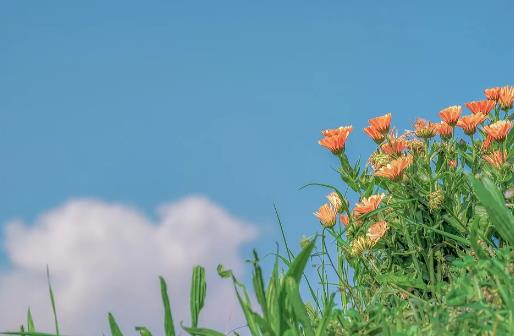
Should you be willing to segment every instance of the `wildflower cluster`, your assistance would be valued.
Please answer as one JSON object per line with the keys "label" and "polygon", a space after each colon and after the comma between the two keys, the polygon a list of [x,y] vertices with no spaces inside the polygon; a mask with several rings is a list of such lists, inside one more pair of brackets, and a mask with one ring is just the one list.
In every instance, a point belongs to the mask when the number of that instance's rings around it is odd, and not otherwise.
{"label": "wildflower cluster", "polygon": [[[450,264],[456,258],[463,255],[472,254],[470,245],[471,235],[477,235],[488,244],[495,247],[503,245],[502,239],[487,220],[480,222],[477,213],[480,209],[465,175],[490,178],[502,192],[511,190],[514,184],[513,170],[511,165],[514,141],[511,133],[513,114],[514,86],[504,86],[485,90],[485,99],[466,103],[467,114],[460,105],[453,105],[440,110],[437,121],[417,119],[412,129],[400,134],[391,126],[392,116],[391,112],[369,120],[369,125],[362,130],[376,143],[377,148],[370,156],[365,167],[350,164],[344,149],[353,128],[346,126],[321,132],[324,137],[318,144],[329,149],[340,161],[339,175],[360,200],[351,208],[346,197],[335,186],[327,201],[315,214],[327,232],[335,238],[341,264],[345,259],[355,271],[355,280],[378,289],[388,277],[403,279],[398,289],[405,298],[405,291],[423,297],[437,296],[438,288],[450,278]],[[337,272],[342,272],[343,265],[339,265]],[[477,226],[476,231],[470,230],[473,225]]]}

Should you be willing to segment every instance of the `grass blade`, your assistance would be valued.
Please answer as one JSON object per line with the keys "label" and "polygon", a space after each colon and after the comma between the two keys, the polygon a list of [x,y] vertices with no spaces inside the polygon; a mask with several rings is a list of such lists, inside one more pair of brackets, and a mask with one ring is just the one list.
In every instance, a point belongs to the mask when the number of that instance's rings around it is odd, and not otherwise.
{"label": "grass blade", "polygon": [[35,328],[31,312],[30,307],[27,312],[27,328],[28,332],[35,332]]}
{"label": "grass blade", "polygon": [[109,323],[112,336],[123,336],[123,334],[120,329],[112,313],[109,313],[108,316]]}
{"label": "grass blade", "polygon": [[152,336],[152,333],[145,327],[135,327],[135,330],[139,332],[140,336]]}
{"label": "grass blade", "polygon": [[51,303],[54,319],[56,334],[57,335],[61,334],[60,333],[59,330],[59,326],[58,322],[57,313],[54,295],[53,292],[50,279],[50,274],[48,264],[46,268],[47,280],[48,284],[49,292]]}
{"label": "grass blade", "polygon": [[314,331],[311,324],[307,311],[303,302],[300,295],[299,285],[297,280],[290,276],[285,278],[285,288],[287,295],[287,300],[291,305],[293,309],[294,314],[300,324],[302,324],[304,328],[305,336],[314,336]]}
{"label": "grass blade", "polygon": [[165,281],[163,277],[159,277],[160,281],[161,293],[164,309],[164,324],[165,336],[176,336],[172,317],[170,303],[167,290],[167,286]]}
{"label": "grass blade", "polygon": [[204,305],[206,294],[206,290],[205,269],[201,266],[195,266],[193,270],[190,299],[191,321],[193,329],[198,327],[198,320],[200,312]]}

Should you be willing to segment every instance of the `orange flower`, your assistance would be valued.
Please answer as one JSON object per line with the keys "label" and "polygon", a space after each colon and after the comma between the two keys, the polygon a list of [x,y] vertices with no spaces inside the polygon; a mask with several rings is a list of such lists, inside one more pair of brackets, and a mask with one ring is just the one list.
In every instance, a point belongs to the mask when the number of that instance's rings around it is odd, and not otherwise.
{"label": "orange flower", "polygon": [[453,129],[454,128],[445,122],[443,121],[438,124],[436,124],[437,128],[437,131],[440,136],[446,139],[452,137]]}
{"label": "orange flower", "polygon": [[494,139],[490,136],[488,134],[486,138],[483,142],[481,148],[482,151],[488,151]]}
{"label": "orange flower", "polygon": [[352,130],[352,126],[345,127],[341,127],[337,129],[327,130],[321,132],[325,137],[318,142],[322,146],[330,150],[333,154],[337,155],[343,152],[348,137]]}
{"label": "orange flower", "polygon": [[372,127],[377,131],[385,135],[386,134],[388,133],[391,121],[391,113],[387,113],[386,115],[370,119],[368,122],[370,125]]}
{"label": "orange flower", "polygon": [[486,134],[494,140],[498,141],[499,142],[504,141],[507,135],[511,129],[512,127],[512,122],[508,120],[501,120],[484,127],[484,130]]}
{"label": "orange flower", "polygon": [[514,100],[514,86],[505,86],[500,89],[499,102],[501,108],[505,110],[512,108]]}
{"label": "orange flower", "polygon": [[348,226],[349,222],[349,219],[348,215],[343,215],[341,214],[339,218],[340,218],[340,222],[343,223],[344,226]]}
{"label": "orange flower", "polygon": [[327,200],[328,200],[330,205],[339,213],[343,211],[344,209],[344,205],[343,201],[339,195],[335,192],[331,192],[330,194],[326,196]]}
{"label": "orange flower", "polygon": [[464,116],[458,121],[457,126],[461,127],[463,130],[465,134],[470,135],[474,134],[476,130],[476,127],[480,124],[486,119],[485,115],[481,113],[477,113],[477,114],[468,115]]}
{"label": "orange flower", "polygon": [[368,213],[377,209],[385,195],[386,194],[380,194],[376,195],[373,195],[367,198],[362,198],[360,202],[356,204],[352,212],[352,215],[356,218],[357,218]]}
{"label": "orange flower", "polygon": [[381,148],[382,152],[388,155],[399,154],[406,148],[407,144],[407,142],[402,138],[395,137],[391,136],[388,142],[384,143],[380,148]]}
{"label": "orange flower", "polygon": [[403,157],[402,157],[392,161],[387,165],[375,172],[375,176],[383,177],[391,180],[396,181],[400,179],[405,169],[409,167],[412,163],[413,159],[413,155],[408,155]]}
{"label": "orange flower", "polygon": [[336,222],[336,218],[337,212],[332,206],[328,204],[324,204],[314,214],[320,221],[323,226],[329,228],[334,226]]}
{"label": "orange flower", "polygon": [[455,169],[457,166],[457,161],[455,160],[448,160],[448,166],[453,169]]}
{"label": "orange flower", "polygon": [[365,133],[375,141],[375,143],[379,144],[383,142],[385,138],[384,134],[380,132],[375,128],[372,126],[370,126],[363,129]]}
{"label": "orange flower", "polygon": [[466,107],[474,114],[481,113],[485,115],[488,115],[491,110],[495,107],[496,103],[494,100],[484,100],[480,101],[474,101],[466,103]]}
{"label": "orange flower", "polygon": [[436,135],[437,131],[437,130],[434,123],[428,121],[420,118],[419,117],[416,121],[415,126],[415,133],[418,137],[427,139],[432,137]]}
{"label": "orange flower", "polygon": [[386,221],[378,221],[380,222],[373,223],[369,228],[366,235],[369,239],[375,243],[382,238],[389,228],[389,227]]}
{"label": "orange flower", "polygon": [[483,157],[483,159],[493,166],[498,169],[506,162],[507,158],[507,154],[505,151],[497,150],[490,154]]}
{"label": "orange flower", "polygon": [[461,114],[461,106],[459,105],[454,105],[456,106],[451,106],[444,109],[440,111],[439,115],[444,122],[445,122],[451,126],[455,126]]}
{"label": "orange flower", "polygon": [[495,87],[484,90],[484,93],[488,100],[497,101],[499,100],[501,87]]}

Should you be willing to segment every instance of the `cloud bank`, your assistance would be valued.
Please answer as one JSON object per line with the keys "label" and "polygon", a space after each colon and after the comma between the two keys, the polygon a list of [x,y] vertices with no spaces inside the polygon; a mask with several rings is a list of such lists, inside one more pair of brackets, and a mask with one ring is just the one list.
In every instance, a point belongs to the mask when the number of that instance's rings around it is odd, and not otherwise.
{"label": "cloud bank", "polygon": [[58,315],[63,333],[75,335],[99,335],[108,329],[106,313],[112,311],[126,334],[135,334],[133,326],[146,324],[155,335],[163,334],[162,309],[157,275],[163,275],[167,280],[175,322],[189,325],[189,293],[192,267],[197,264],[205,265],[207,276],[207,301],[199,321],[201,325],[227,331],[242,324],[242,319],[230,282],[217,276],[215,268],[219,262],[241,273],[243,264],[238,252],[240,246],[256,237],[256,228],[236,218],[204,197],[190,197],[158,208],[157,217],[153,219],[129,206],[86,199],[73,200],[43,214],[31,225],[18,221],[8,222],[5,228],[4,248],[11,267],[0,274],[0,329],[15,329],[25,320],[26,310],[30,305],[37,327],[52,331],[52,318],[45,275],[45,265],[50,265],[52,282],[56,296]]}

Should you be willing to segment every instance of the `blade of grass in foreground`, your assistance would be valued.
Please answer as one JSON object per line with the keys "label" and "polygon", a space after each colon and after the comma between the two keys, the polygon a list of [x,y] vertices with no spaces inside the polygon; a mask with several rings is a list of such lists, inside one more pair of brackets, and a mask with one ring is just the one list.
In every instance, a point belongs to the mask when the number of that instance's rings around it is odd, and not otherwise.
{"label": "blade of grass in foreground", "polygon": [[35,328],[31,312],[30,308],[29,307],[27,314],[27,328],[28,332],[34,332],[36,331]]}
{"label": "blade of grass in foreground", "polygon": [[114,317],[110,312],[108,315],[108,318],[111,331],[111,335],[114,336],[123,336],[123,335]]}
{"label": "blade of grass in foreground", "polygon": [[175,336],[175,331],[172,317],[170,303],[167,288],[166,282],[163,277],[159,277],[160,281],[161,293],[164,309],[164,322],[165,336]]}
{"label": "blade of grass in foreground", "polygon": [[49,290],[50,300],[51,298],[51,303],[54,319],[55,325],[56,335],[60,335],[56,307],[55,300],[51,284],[50,278],[50,274],[48,264],[46,268],[48,286]]}
{"label": "blade of grass in foreground", "polygon": [[194,266],[191,285],[190,301],[191,317],[192,328],[197,328],[199,315],[204,305],[206,292],[205,269],[201,266]]}

